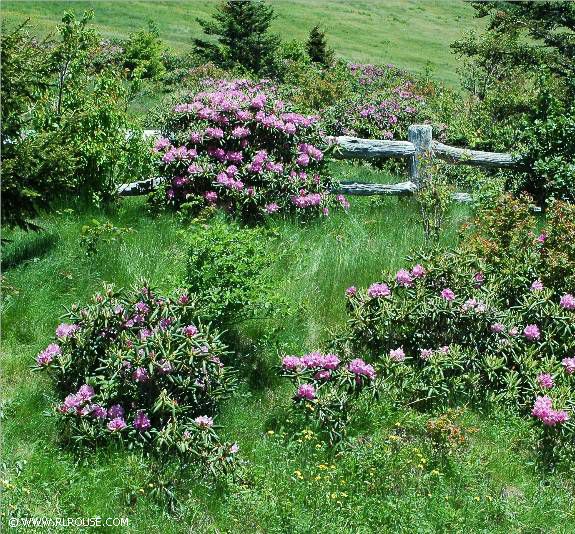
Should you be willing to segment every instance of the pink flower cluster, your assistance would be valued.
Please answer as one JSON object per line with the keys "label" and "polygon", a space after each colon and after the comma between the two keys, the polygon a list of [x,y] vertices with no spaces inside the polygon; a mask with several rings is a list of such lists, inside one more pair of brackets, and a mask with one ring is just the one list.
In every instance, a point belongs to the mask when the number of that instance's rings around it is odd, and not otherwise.
{"label": "pink flower cluster", "polygon": [[[320,171],[324,153],[317,146],[320,137],[314,126],[318,121],[317,117],[303,115],[286,110],[286,103],[277,97],[276,90],[266,82],[256,84],[247,80],[223,81],[205,80],[205,89],[194,96],[191,102],[179,104],[173,108],[174,114],[166,129],[174,133],[174,143],[182,142],[176,134],[180,131],[190,131],[189,144],[174,147],[168,138],[159,138],[154,148],[162,157],[165,175],[171,177],[172,187],[166,190],[168,200],[175,205],[185,202],[189,195],[201,197],[209,204],[220,203],[230,209],[237,209],[244,213],[249,212],[271,214],[283,209],[320,208],[316,211],[328,215],[326,194],[330,189],[330,180],[322,177]],[[338,202],[345,210],[350,206],[343,196]],[[304,171],[310,171],[310,178]]]}
{"label": "pink flower cluster", "polygon": [[50,364],[56,356],[61,354],[61,349],[59,345],[53,343],[48,345],[45,349],[38,354],[36,361],[39,366],[46,366]]}
{"label": "pink flower cluster", "polygon": [[575,296],[574,296],[570,294],[564,294],[560,299],[560,306],[565,309],[568,310],[575,310]]}
{"label": "pink flower cluster", "polygon": [[76,324],[72,324],[62,323],[56,329],[56,335],[58,338],[65,339],[74,336],[75,333],[80,330],[80,326]]}
{"label": "pink flower cluster", "polygon": [[389,355],[392,360],[398,363],[405,361],[406,356],[402,346],[398,348],[394,349],[390,351]]}
{"label": "pink flower cluster", "polygon": [[369,378],[367,379],[373,380],[376,376],[373,366],[368,364],[361,359],[358,358],[351,361],[348,365],[348,370],[352,373],[359,377],[363,376]]}
{"label": "pink flower cluster", "polygon": [[209,428],[213,427],[214,422],[212,417],[207,416],[203,415],[204,416],[199,416],[194,419],[194,422],[201,428]]}
{"label": "pink flower cluster", "polygon": [[298,387],[296,394],[296,397],[300,399],[313,400],[316,396],[315,387],[311,384],[303,384]]}
{"label": "pink flower cluster", "polygon": [[570,357],[572,358],[565,358],[562,360],[562,364],[567,374],[574,374],[575,372],[575,357]]}
{"label": "pink flower cluster", "polygon": [[387,284],[383,283],[375,283],[370,285],[368,289],[367,293],[370,298],[386,297],[391,295],[391,292]]}
{"label": "pink flower cluster", "polygon": [[282,363],[283,367],[287,370],[294,371],[298,370],[315,369],[333,370],[337,369],[340,364],[340,360],[338,356],[334,354],[323,354],[319,352],[312,352],[301,357],[293,356],[287,356],[283,358]]}
{"label": "pink flower cluster", "polygon": [[486,304],[473,298],[467,300],[463,305],[462,303],[461,309],[463,312],[467,312],[472,311],[476,313],[483,313],[487,310]]}
{"label": "pink flower cluster", "polygon": [[546,426],[554,426],[565,422],[569,420],[569,416],[567,412],[563,410],[554,410],[552,404],[552,399],[547,396],[538,396],[535,401],[531,414],[543,422]]}

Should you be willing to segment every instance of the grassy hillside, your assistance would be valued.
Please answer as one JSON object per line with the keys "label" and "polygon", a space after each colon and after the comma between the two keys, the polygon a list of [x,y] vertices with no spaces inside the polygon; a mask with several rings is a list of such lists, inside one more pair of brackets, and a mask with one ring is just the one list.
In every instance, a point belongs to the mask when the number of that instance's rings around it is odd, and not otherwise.
{"label": "grassy hillside", "polygon": [[[284,40],[305,38],[311,27],[319,23],[325,28],[331,44],[340,55],[350,60],[373,63],[393,63],[412,70],[422,70],[429,61],[438,79],[453,84],[457,83],[456,58],[450,53],[449,44],[471,25],[476,25],[472,8],[462,0],[387,0],[383,1],[361,0],[272,0],[277,16],[273,28]],[[44,1],[4,0],[1,7],[3,21],[11,25],[29,17],[38,34],[43,34],[53,29],[65,9],[82,10],[91,8],[96,12],[95,23],[104,36],[125,37],[131,32],[145,25],[148,19],[153,19],[159,26],[162,38],[175,50],[184,50],[190,47],[192,38],[201,32],[195,17],[204,17],[212,13],[216,4],[213,0],[176,1],[172,0],[142,1]]]}

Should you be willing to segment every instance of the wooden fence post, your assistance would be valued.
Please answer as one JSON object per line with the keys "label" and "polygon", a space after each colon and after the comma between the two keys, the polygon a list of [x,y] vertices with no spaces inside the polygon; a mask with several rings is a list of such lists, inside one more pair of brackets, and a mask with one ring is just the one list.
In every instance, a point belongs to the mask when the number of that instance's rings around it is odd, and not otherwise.
{"label": "wooden fence post", "polygon": [[414,145],[415,149],[415,154],[410,157],[409,166],[409,172],[410,180],[419,188],[423,177],[422,168],[422,160],[431,149],[432,141],[432,125],[411,125],[408,129],[408,141]]}

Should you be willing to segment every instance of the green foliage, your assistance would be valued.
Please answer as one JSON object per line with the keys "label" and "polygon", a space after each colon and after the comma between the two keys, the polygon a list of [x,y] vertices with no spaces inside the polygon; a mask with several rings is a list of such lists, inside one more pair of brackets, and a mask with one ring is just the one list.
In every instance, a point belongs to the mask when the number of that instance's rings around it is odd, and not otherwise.
{"label": "green foliage", "polygon": [[274,17],[273,8],[265,4],[263,0],[228,0],[221,3],[212,20],[197,20],[207,36],[216,38],[217,44],[211,41],[199,39],[194,39],[195,53],[204,59],[225,68],[240,67],[249,73],[260,75],[268,73],[274,69],[274,53],[278,45],[278,38],[269,33],[270,24]]}
{"label": "green foliage", "polygon": [[96,254],[102,245],[109,246],[118,246],[126,235],[134,232],[133,228],[127,227],[117,227],[110,222],[101,222],[97,219],[93,219],[90,224],[82,226],[80,236],[80,244],[85,250],[86,255],[89,256]]}
{"label": "green foliage", "polygon": [[416,194],[416,198],[419,205],[425,238],[428,243],[437,244],[452,201],[453,187],[445,174],[441,172],[441,166],[432,162],[429,158],[422,158],[421,163],[421,185]]}
{"label": "green foliage", "polygon": [[189,254],[186,283],[189,289],[197,298],[205,319],[229,326],[242,319],[255,316],[259,313],[270,313],[264,309],[270,304],[266,300],[270,282],[266,272],[271,264],[271,258],[266,252],[266,244],[269,238],[264,230],[256,228],[242,228],[216,220],[208,226],[196,230],[188,240]]}
{"label": "green foliage", "polygon": [[328,47],[325,32],[317,25],[311,29],[306,45],[306,49],[310,58],[314,63],[318,63],[324,67],[330,67],[334,61],[334,52]]}
{"label": "green foliage", "polygon": [[467,232],[462,246],[468,254],[482,258],[486,271],[498,279],[500,298],[511,305],[517,302],[527,286],[537,279],[558,293],[575,291],[575,250],[572,245],[575,238],[575,208],[570,204],[558,201],[553,203],[547,213],[545,225],[541,231],[537,231],[538,221],[530,211],[531,200],[528,196],[516,200],[508,194],[498,199],[494,206],[481,210],[472,223],[466,226]]}
{"label": "green foliage", "polygon": [[[151,151],[128,116],[127,109],[129,94],[120,74],[108,68],[99,71],[92,61],[98,45],[97,34],[87,26],[93,14],[86,12],[79,21],[70,13],[66,13],[58,29],[59,39],[49,43],[37,43],[22,27],[2,37],[2,52],[7,64],[2,70],[2,117],[5,128],[2,133],[3,170],[2,191],[6,207],[2,211],[2,223],[32,228],[32,219],[59,199],[72,195],[83,197],[97,203],[113,197],[116,185],[134,175],[145,178],[152,170]],[[10,90],[10,96],[4,97],[4,90]],[[132,135],[127,135],[127,130],[133,130]]]}
{"label": "green foliage", "polygon": [[463,59],[463,84],[473,98],[469,113],[468,140],[472,146],[494,150],[512,150],[523,155],[522,170],[508,178],[507,188],[515,193],[527,192],[540,203],[556,198],[572,201],[575,183],[573,135],[575,113],[572,104],[574,88],[573,84],[575,33],[575,6],[566,2],[500,2],[474,3],[478,17],[488,17],[487,29],[479,37],[472,31],[451,46]]}
{"label": "green foliage", "polygon": [[152,79],[159,79],[163,77],[166,71],[163,60],[163,50],[164,46],[159,36],[159,31],[157,26],[154,22],[149,20],[147,29],[144,28],[135,33],[131,34],[125,45],[125,50],[123,55],[124,61],[124,67],[129,71],[131,78]]}

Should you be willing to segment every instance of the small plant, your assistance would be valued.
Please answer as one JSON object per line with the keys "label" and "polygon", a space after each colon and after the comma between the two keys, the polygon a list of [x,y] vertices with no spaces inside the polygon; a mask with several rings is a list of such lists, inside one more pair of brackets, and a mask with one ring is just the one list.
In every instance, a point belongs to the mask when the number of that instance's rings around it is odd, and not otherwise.
{"label": "small plant", "polygon": [[433,244],[438,244],[442,228],[452,202],[453,187],[442,173],[440,166],[431,160],[432,155],[430,154],[422,161],[421,184],[416,196],[419,207],[426,242]]}
{"label": "small plant", "polygon": [[282,373],[292,381],[296,389],[293,401],[293,407],[306,421],[319,427],[320,432],[324,433],[332,446],[340,443],[346,435],[346,428],[355,399],[364,391],[375,396],[376,371],[373,366],[358,358],[345,363],[336,354],[323,354],[319,352],[313,352],[300,357],[287,356],[282,359]]}
{"label": "small plant", "polygon": [[269,296],[270,282],[267,272],[273,258],[268,254],[266,245],[271,239],[264,230],[257,228],[240,228],[236,225],[216,220],[211,225],[202,227],[190,236],[188,243],[189,251],[186,283],[190,292],[196,296],[205,319],[229,326],[245,318],[257,316],[259,311],[265,315],[269,314],[271,305],[267,300]]}
{"label": "small plant", "polygon": [[114,442],[155,455],[174,454],[181,458],[182,466],[199,465],[214,473],[224,472],[232,466],[237,446],[222,443],[216,434],[213,418],[221,401],[231,393],[235,382],[233,374],[222,361],[226,356],[226,348],[219,339],[218,333],[197,322],[198,310],[194,301],[184,292],[171,299],[159,295],[145,283],[128,292],[119,291],[110,286],[94,296],[91,304],[83,307],[74,305],[66,317],[67,321],[56,328],[56,340],[36,357],[37,368],[49,374],[55,384],[60,403],[54,408],[61,420],[64,438],[79,446],[89,447]]}
{"label": "small plant", "polygon": [[129,227],[117,227],[109,222],[101,222],[97,219],[93,219],[90,224],[82,226],[80,240],[80,244],[84,249],[87,256],[92,256],[96,254],[100,246],[105,245],[105,246],[116,245],[123,241],[124,237],[134,232],[134,229]]}

